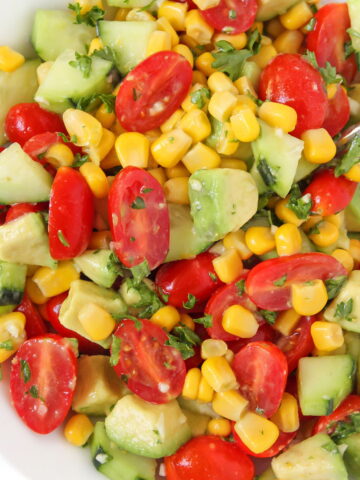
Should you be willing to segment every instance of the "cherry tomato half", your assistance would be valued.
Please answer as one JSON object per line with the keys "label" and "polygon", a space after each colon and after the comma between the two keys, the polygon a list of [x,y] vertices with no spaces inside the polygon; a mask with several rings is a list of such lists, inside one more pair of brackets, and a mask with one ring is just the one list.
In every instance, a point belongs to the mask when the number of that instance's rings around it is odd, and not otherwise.
{"label": "cherry tomato half", "polygon": [[329,99],[328,106],[328,110],[324,122],[323,126],[329,133],[333,137],[339,133],[344,127],[347,123],[350,117],[350,106],[348,97],[342,86],[338,84],[337,89],[335,96],[331,99]]}
{"label": "cherry tomato half", "polygon": [[24,314],[26,319],[25,328],[28,339],[42,335],[47,333],[48,329],[42,317],[35,306],[31,301],[26,293],[24,293],[22,301],[15,310]]}
{"label": "cherry tomato half", "polygon": [[250,342],[236,354],[232,363],[232,367],[239,383],[241,393],[249,402],[250,408],[254,411],[259,411],[268,418],[275,414],[279,407],[285,390],[288,373],[288,369],[286,357],[280,349],[275,345],[269,342]]}
{"label": "cherry tomato half", "polygon": [[44,132],[36,135],[32,137],[23,145],[23,149],[33,160],[37,161],[42,164],[46,164],[46,158],[38,158],[47,152],[52,145],[59,143],[65,144],[72,150],[74,154],[81,152],[81,149],[69,141],[65,142],[63,137],[54,132]]}
{"label": "cherry tomato half", "polygon": [[93,225],[94,217],[94,199],[91,191],[83,176],[77,171],[69,167],[61,167],[58,170],[51,189],[49,209],[49,221],[48,225],[50,250],[51,255],[54,259],[61,260],[71,259],[82,254],[86,249],[89,243]]}
{"label": "cherry tomato half", "polygon": [[150,269],[154,269],[163,262],[167,254],[169,246],[169,233],[170,227],[169,214],[163,190],[160,184],[154,177],[144,170],[136,167],[127,167],[118,173],[113,182],[109,194],[109,220],[114,242],[114,250],[121,262],[127,267],[134,267],[146,260]]}
{"label": "cherry tomato half", "polygon": [[10,378],[10,390],[13,403],[18,414],[27,426],[34,431],[41,434],[50,433],[62,423],[70,409],[76,382],[76,358],[68,343],[62,337],[55,335],[45,335],[25,341],[21,346],[12,362]]}
{"label": "cherry tomato half", "polygon": [[119,121],[126,130],[132,131],[145,132],[158,127],[172,115],[186,97],[192,82],[192,70],[188,61],[181,55],[175,52],[167,51],[162,51],[152,55],[139,64],[127,75],[122,83],[116,99],[116,114]]}
{"label": "cherry tomato half", "polygon": [[339,276],[348,275],[342,264],[332,257],[322,253],[305,253],[281,257],[264,261],[255,266],[250,272],[246,280],[246,291],[253,302],[260,308],[273,311],[279,311],[291,308],[291,283],[300,283],[317,279],[325,280]]}
{"label": "cherry tomato half", "polygon": [[309,193],[313,202],[312,209],[313,212],[320,215],[325,216],[333,215],[346,208],[352,199],[358,184],[349,180],[343,176],[335,177],[333,169],[329,169],[325,170],[322,170],[315,174],[311,182],[304,192],[304,195]]}
{"label": "cherry tomato half", "polygon": [[30,213],[44,211],[48,209],[48,202],[43,202],[41,203],[21,203],[12,205],[9,209],[6,214],[5,223],[7,223],[25,214]]}
{"label": "cherry tomato half", "polygon": [[244,32],[250,28],[254,23],[258,7],[256,0],[221,0],[218,6],[212,8],[200,11],[205,20],[216,30],[222,32],[230,34],[236,34]]}
{"label": "cherry tomato half", "polygon": [[5,132],[11,142],[18,142],[21,146],[28,140],[35,135],[47,132],[66,132],[63,122],[60,116],[54,113],[44,110],[36,103],[19,103],[10,108],[5,119]]}
{"label": "cherry tomato half", "polygon": [[275,343],[276,337],[277,339],[278,333],[267,323],[262,323],[259,327],[257,333],[252,337],[247,339],[243,338],[235,341],[228,341],[228,348],[232,350],[235,354],[239,352],[240,349],[246,345],[251,342],[270,342]]}
{"label": "cherry tomato half", "polygon": [[300,136],[305,130],[320,128],[323,124],[326,114],[328,105],[328,101],[324,82],[319,72],[309,63],[304,58],[297,54],[279,54],[263,70],[260,78],[259,95],[262,100],[268,100],[288,105],[296,110],[298,118],[296,128],[290,133],[295,136]]}
{"label": "cherry tomato half", "polygon": [[346,420],[349,415],[360,412],[360,395],[349,395],[334,411],[331,415],[325,416],[319,418],[314,426],[313,435],[320,433],[326,433],[330,434],[336,426],[337,422]]}
{"label": "cherry tomato half", "polygon": [[[119,360],[114,369],[119,376],[126,375],[128,388],[144,400],[157,404],[166,403],[181,394],[186,374],[185,363],[179,351],[165,344],[169,337],[163,329],[147,320],[136,320],[124,319],[113,334],[121,340],[120,347]],[[115,353],[112,346],[111,351]]]}
{"label": "cherry tomato half", "polygon": [[167,480],[218,480],[223,478],[227,480],[253,480],[254,476],[254,466],[251,460],[233,443],[227,442],[219,437],[207,435],[194,438],[184,445],[173,455],[165,458],[165,462],[166,476]]}

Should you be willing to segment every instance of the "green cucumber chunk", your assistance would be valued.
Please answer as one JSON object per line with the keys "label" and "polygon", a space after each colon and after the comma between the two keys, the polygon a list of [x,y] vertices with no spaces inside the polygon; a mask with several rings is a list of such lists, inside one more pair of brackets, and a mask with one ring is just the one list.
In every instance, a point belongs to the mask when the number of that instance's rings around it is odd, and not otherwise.
{"label": "green cucumber chunk", "polygon": [[259,6],[256,17],[257,21],[266,21],[284,13],[295,4],[298,3],[298,0],[259,0]]}
{"label": "green cucumber chunk", "polygon": [[349,231],[356,232],[360,232],[360,184],[356,190],[352,200],[345,210],[345,217],[346,227]]}
{"label": "green cucumber chunk", "polygon": [[74,257],[74,262],[81,272],[94,282],[103,287],[110,288],[116,279],[121,273],[120,265],[112,251],[107,249],[101,250],[89,250],[80,256],[75,258]]}
{"label": "green cucumber chunk", "polygon": [[359,477],[360,467],[360,433],[356,433],[349,436],[341,441],[341,445],[347,446],[343,456],[344,461],[347,469],[350,475],[352,475],[353,479],[357,479]]}
{"label": "green cucumber chunk", "polygon": [[359,37],[360,29],[360,14],[359,16],[360,8],[360,0],[348,0],[347,2],[351,23],[351,28],[353,29],[350,33],[352,44],[355,50],[360,51],[360,35]]}
{"label": "green cucumber chunk", "polygon": [[20,304],[23,296],[25,286],[27,266],[25,265],[0,261],[0,306],[10,306]]}
{"label": "green cucumber chunk", "polygon": [[142,8],[147,7],[146,10],[154,11],[158,9],[159,6],[162,2],[162,0],[156,0],[153,2],[149,0],[107,0],[108,5],[110,6],[133,9],[131,8]]}

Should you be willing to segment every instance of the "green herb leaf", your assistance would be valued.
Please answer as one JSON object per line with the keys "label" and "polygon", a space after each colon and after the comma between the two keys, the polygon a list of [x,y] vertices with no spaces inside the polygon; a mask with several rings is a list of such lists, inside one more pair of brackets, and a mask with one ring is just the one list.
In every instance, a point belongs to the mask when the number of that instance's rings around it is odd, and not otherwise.
{"label": "green herb leaf", "polygon": [[235,19],[237,18],[237,14],[236,10],[232,9],[230,9],[228,15],[230,19]]}
{"label": "green herb leaf", "polygon": [[342,443],[342,441],[351,435],[355,433],[360,433],[360,413],[354,413],[349,416],[345,421],[340,421],[336,423],[333,431],[330,435],[333,441],[337,444]]}
{"label": "green herb leaf", "polygon": [[277,180],[277,173],[274,168],[272,168],[264,158],[261,158],[258,163],[257,165],[257,169],[260,175],[266,186],[270,187],[270,188],[276,184]]}
{"label": "green herb leaf", "polygon": [[272,311],[268,310],[260,310],[259,312],[266,322],[272,325],[276,323],[275,322],[277,317],[277,312]]}
{"label": "green herb leaf", "polygon": [[334,454],[338,453],[338,449],[337,449],[336,445],[333,444],[335,443],[329,442],[320,447],[327,451]]}
{"label": "green herb leaf", "polygon": [[308,230],[307,235],[310,236],[316,234],[314,235],[319,234],[320,234],[319,224],[322,222],[320,221],[313,226],[313,227]]}
{"label": "green herb leaf", "polygon": [[358,38],[360,38],[360,32],[352,28],[348,28],[347,30],[347,34],[348,33],[352,36]]}
{"label": "green herb leaf", "polygon": [[80,153],[76,153],[75,158],[74,156],[74,161],[72,165],[74,168],[80,167],[89,160],[89,156],[85,154],[86,155],[81,155]]}
{"label": "green herb leaf", "polygon": [[150,274],[151,271],[149,267],[148,263],[145,259],[143,262],[135,266],[130,268],[134,281],[138,284],[139,283],[146,277]]}
{"label": "green herb leaf", "polygon": [[121,348],[122,342],[122,338],[115,336],[117,335],[112,335],[111,353],[110,360],[110,365],[114,367],[118,364],[120,357]]}
{"label": "green herb leaf", "polygon": [[79,24],[83,23],[87,25],[95,27],[97,24],[97,22],[104,19],[105,11],[97,6],[92,7],[89,11],[84,14],[81,13],[81,6],[78,2],[73,4],[68,4],[69,9],[74,11],[76,15],[74,23]]}
{"label": "green herb leaf", "polygon": [[65,237],[62,231],[63,230],[58,230],[57,234],[58,238],[62,245],[64,245],[66,247],[70,247],[70,245],[68,241]]}
{"label": "green herb leaf", "polygon": [[213,282],[217,282],[218,278],[217,278],[216,274],[215,274],[212,272],[207,273],[209,274],[209,276]]}
{"label": "green herb leaf", "polygon": [[192,357],[195,353],[194,346],[201,344],[201,339],[197,334],[187,327],[183,325],[174,328],[171,334],[168,334],[168,339],[165,344],[179,350],[184,360]]}
{"label": "green herb leaf", "polygon": [[0,349],[7,350],[5,351],[10,351],[14,350],[14,345],[12,340],[5,340],[7,341],[0,342]]}
{"label": "green herb leaf", "polygon": [[134,209],[142,209],[146,208],[145,202],[143,198],[139,196],[137,196],[131,205],[131,208]]}
{"label": "green herb leaf", "polygon": [[311,211],[312,206],[312,202],[311,195],[308,194],[303,196],[298,185],[296,184],[291,188],[290,197],[287,206],[290,210],[292,210],[299,219],[307,219]]}
{"label": "green herb leaf", "polygon": [[262,36],[259,30],[257,28],[254,30],[249,34],[247,43],[246,48],[253,54],[251,55],[256,55],[260,50],[261,48]]}
{"label": "green herb leaf", "polygon": [[208,99],[210,99],[210,91],[207,87],[203,87],[191,93],[190,97],[191,99],[191,103],[196,105],[199,109],[201,109],[205,106],[207,98]]}
{"label": "green herb leaf", "polygon": [[348,172],[352,167],[360,162],[360,134],[358,134],[351,140],[350,146],[348,150],[341,160],[339,164],[335,169],[335,176],[338,177]]}
{"label": "green herb leaf", "polygon": [[77,52],[75,52],[75,60],[69,61],[69,65],[80,70],[80,71],[83,75],[84,78],[89,78],[89,77],[91,73],[92,63],[92,59],[90,56],[86,55],[82,55]]}
{"label": "green herb leaf", "polygon": [[350,57],[351,55],[355,53],[355,50],[351,41],[347,42],[345,42],[344,47],[345,53],[345,57],[346,59]]}
{"label": "green herb leaf", "polygon": [[195,296],[190,293],[188,294],[188,298],[186,302],[183,302],[183,307],[186,309],[192,309],[195,305],[197,300]]}
{"label": "green herb leaf", "polygon": [[145,282],[138,283],[132,278],[127,278],[124,282],[121,288],[126,288],[128,292],[130,290],[134,290],[139,294],[140,300],[136,303],[131,304],[129,307],[129,311],[135,315],[140,318],[149,318],[162,307],[165,306],[164,305],[159,298],[156,293],[147,286]]}
{"label": "green herb leaf", "polygon": [[140,11],[146,11],[152,8],[152,7],[156,1],[157,0],[151,0],[148,4],[141,8],[140,7]]}
{"label": "green herb leaf", "polygon": [[114,112],[116,96],[112,94],[97,93],[92,95],[81,97],[78,101],[75,108],[85,111],[87,110],[91,110],[97,106],[97,101],[100,100],[105,106],[108,113]]}
{"label": "green herb leaf", "polygon": [[305,31],[310,32],[314,30],[316,25],[317,20],[315,19],[317,18],[313,17],[311,19],[303,28]]}
{"label": "green herb leaf", "polygon": [[273,282],[273,285],[279,287],[285,286],[283,285],[285,284],[287,279],[287,275],[286,274],[284,275],[277,280]]}
{"label": "green herb leaf", "polygon": [[328,299],[330,300],[336,297],[344,284],[347,280],[347,276],[343,275],[345,276],[340,276],[325,280],[325,284],[327,291],[328,295]]}
{"label": "green herb leaf", "polygon": [[325,67],[321,68],[319,66],[314,52],[307,50],[304,57],[310,64],[320,72],[326,84],[339,83],[344,83],[344,79],[341,75],[337,73],[336,68],[332,66],[329,62],[326,62]]}
{"label": "green herb leaf", "polygon": [[208,314],[206,314],[202,317],[198,318],[194,318],[193,321],[196,323],[201,324],[206,328],[208,328],[212,327],[213,323],[213,320],[212,315]]}
{"label": "green herb leaf", "polygon": [[245,279],[240,279],[242,280],[237,281],[235,285],[236,287],[237,293],[240,297],[245,291]]}
{"label": "green herb leaf", "polygon": [[22,359],[20,361],[21,376],[23,379],[24,383],[28,383],[30,381],[31,377],[31,372],[30,367],[27,361]]}
{"label": "green herb leaf", "polygon": [[112,63],[113,65],[116,64],[117,59],[117,55],[115,51],[111,47],[107,46],[103,48],[98,50],[95,50],[92,55],[92,56],[100,58],[104,60],[106,60]]}
{"label": "green herb leaf", "polygon": [[252,52],[247,49],[237,50],[228,42],[224,40],[216,42],[217,52],[213,53],[215,60],[212,64],[213,68],[225,73],[229,76],[232,81],[235,81],[242,76],[245,63],[248,58],[252,56]]}
{"label": "green herb leaf", "polygon": [[29,390],[25,392],[25,395],[29,394],[32,398],[37,399],[39,399],[44,402],[46,401],[40,396],[38,388],[36,385],[32,385]]}
{"label": "green herb leaf", "polygon": [[352,321],[352,318],[350,316],[353,310],[353,300],[352,298],[345,302],[344,301],[337,304],[336,307],[335,313],[335,317],[349,321]]}

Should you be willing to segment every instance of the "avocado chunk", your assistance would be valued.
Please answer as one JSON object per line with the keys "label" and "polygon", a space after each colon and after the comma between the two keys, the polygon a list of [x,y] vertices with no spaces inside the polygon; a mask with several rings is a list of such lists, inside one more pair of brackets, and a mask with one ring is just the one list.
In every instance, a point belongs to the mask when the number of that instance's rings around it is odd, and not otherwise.
{"label": "avocado chunk", "polygon": [[57,262],[50,256],[48,236],[45,227],[44,221],[40,213],[29,213],[17,218],[10,222],[0,226],[0,260],[12,263],[18,263],[26,265],[37,265],[55,268]]}
{"label": "avocado chunk", "polygon": [[82,326],[78,318],[79,313],[82,307],[90,303],[96,304],[115,316],[124,314],[126,311],[126,307],[120,295],[112,290],[101,287],[91,282],[80,280],[74,280],[71,284],[68,296],[62,304],[59,315],[59,320],[62,325],[67,328],[73,330],[84,337],[106,348],[109,348],[111,341],[110,337],[104,340],[96,342],[89,336]]}
{"label": "avocado chunk", "polygon": [[162,307],[164,306],[155,291],[155,288],[151,280],[145,279],[139,282],[132,278],[126,278],[123,282],[120,288],[120,293],[128,308],[130,314],[140,318],[149,318]]}
{"label": "avocado chunk", "polygon": [[196,233],[211,242],[222,239],[227,233],[238,230],[257,212],[258,198],[258,191],[254,181],[249,173],[241,170],[226,168],[220,168],[208,170],[199,170],[192,174],[189,180],[189,194],[191,206],[191,214],[193,218]]}
{"label": "avocado chunk", "polygon": [[80,256],[73,259],[75,264],[81,271],[85,275],[91,280],[101,286],[108,288],[112,286],[117,277],[121,274],[121,270],[119,262],[113,252],[107,249],[101,250],[89,250]]}
{"label": "avocado chunk", "polygon": [[360,39],[359,35],[360,29],[360,18],[359,14],[360,8],[360,0],[348,0],[347,3],[351,22],[351,26],[352,30],[350,31],[350,35],[354,49],[357,51],[360,51]]}
{"label": "avocado chunk", "polygon": [[141,457],[125,451],[116,446],[107,436],[104,422],[97,422],[90,443],[91,454],[93,463],[97,470],[111,480],[155,480],[156,465],[156,461],[152,459]]}
{"label": "avocado chunk", "polygon": [[356,190],[352,200],[345,210],[345,218],[346,226],[349,231],[356,232],[360,232],[360,184]]}
{"label": "avocado chunk", "polygon": [[20,305],[23,295],[25,286],[27,267],[24,265],[0,261],[0,306]]}
{"label": "avocado chunk", "polygon": [[78,361],[78,373],[76,386],[73,399],[72,407],[74,411],[90,415],[107,415],[115,404],[128,390],[121,381],[110,364],[108,356],[100,355],[89,356],[84,354]]}
{"label": "avocado chunk", "polygon": [[298,3],[298,0],[259,0],[259,6],[256,17],[257,21],[266,21],[284,13],[289,9],[295,4]]}
{"label": "avocado chunk", "polygon": [[355,370],[355,363],[353,359],[350,355],[332,355],[334,356],[306,357],[300,359],[298,369],[298,387],[300,407],[303,415],[317,416],[328,415],[332,413],[352,390]]}
{"label": "avocado chunk", "polygon": [[272,127],[260,120],[261,131],[260,135],[252,144],[252,148],[255,160],[251,173],[261,194],[267,191],[273,191],[281,197],[285,198],[292,187],[304,145],[303,141],[286,133],[281,129]]}
{"label": "avocado chunk", "polygon": [[196,413],[190,410],[182,409],[182,411],[186,417],[189,426],[193,437],[198,436],[205,435],[207,430],[207,426],[211,417],[207,415]]}
{"label": "avocado chunk", "polygon": [[108,5],[110,6],[126,8],[142,8],[146,7],[146,10],[155,11],[157,10],[161,2],[161,0],[154,0],[156,1],[150,3],[148,0],[107,0]]}
{"label": "avocado chunk", "polygon": [[347,470],[354,479],[358,478],[360,470],[360,433],[354,433],[341,441],[341,445],[345,445],[346,447],[343,457]]}
{"label": "avocado chunk", "polygon": [[347,472],[341,455],[336,445],[327,434],[317,434],[289,448],[288,450],[272,460],[272,468],[276,477],[282,480],[348,480]]}
{"label": "avocado chunk", "polygon": [[189,399],[181,396],[177,399],[181,408],[199,415],[204,415],[213,418],[219,418],[219,416],[213,409],[211,403],[206,403],[195,400]]}
{"label": "avocado chunk", "polygon": [[151,404],[134,395],[127,395],[120,399],[117,403],[109,415],[106,417],[105,424],[107,434],[112,441],[121,448],[129,452],[151,458],[159,458],[173,454],[180,446],[190,439],[191,435],[191,431],[186,418],[175,399],[165,404]]}
{"label": "avocado chunk", "polygon": [[273,471],[271,467],[270,467],[260,475],[258,476],[257,480],[277,480]]}

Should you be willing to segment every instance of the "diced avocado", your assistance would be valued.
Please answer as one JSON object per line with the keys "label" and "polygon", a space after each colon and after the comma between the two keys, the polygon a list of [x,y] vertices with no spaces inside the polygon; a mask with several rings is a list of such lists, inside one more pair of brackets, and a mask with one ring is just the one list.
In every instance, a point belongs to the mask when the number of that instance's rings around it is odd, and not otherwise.
{"label": "diced avocado", "polygon": [[255,160],[251,173],[258,187],[260,193],[267,191],[273,191],[283,198],[288,194],[294,181],[295,175],[304,145],[303,141],[286,133],[282,129],[272,127],[260,120],[261,130],[260,136],[252,143],[252,147]]}
{"label": "diced avocado", "polygon": [[356,433],[349,436],[341,441],[341,445],[347,446],[346,447],[343,457],[344,462],[349,474],[352,475],[352,478],[355,479],[359,478],[360,466],[360,433]]}
{"label": "diced avocado", "polygon": [[223,238],[227,233],[238,230],[256,213],[258,202],[258,191],[254,181],[249,173],[241,170],[225,168],[217,168],[219,169],[199,170],[192,174],[189,180],[189,193],[191,208],[191,214],[194,220],[195,232],[211,242],[216,241]]}
{"label": "diced avocado", "polygon": [[43,218],[40,213],[29,213],[17,218],[10,222],[0,226],[0,260],[12,263],[18,263],[26,265],[32,265],[47,266],[53,268],[56,266],[57,262],[50,256],[48,235],[47,234]]}
{"label": "diced avocado", "polygon": [[200,402],[196,400],[192,400],[181,396],[177,399],[180,406],[183,410],[187,410],[192,412],[196,414],[205,415],[212,418],[218,418],[219,416],[213,409],[211,403],[206,403]]}
{"label": "diced avocado", "polygon": [[[82,326],[78,318],[78,315],[83,306],[89,303],[93,303],[101,307],[114,316],[123,315],[126,311],[126,307],[120,295],[112,290],[101,287],[91,282],[80,280],[72,281],[68,296],[62,304],[59,315],[59,320],[62,325],[69,329],[73,330],[88,339],[94,341],[87,333]],[[109,348],[111,341],[109,336],[107,339],[96,342],[105,348]]]}
{"label": "diced avocado", "polygon": [[309,175],[317,168],[318,168],[318,165],[307,161],[303,156],[301,156],[296,171],[294,179],[294,183],[297,183],[305,178]]}
{"label": "diced avocado", "polygon": [[101,250],[89,250],[80,256],[73,259],[75,264],[82,272],[85,275],[91,280],[101,286],[108,288],[112,286],[117,277],[121,274],[121,270],[119,262],[113,252],[107,249]]}
{"label": "diced avocado", "polygon": [[344,334],[344,341],[345,349],[346,353],[352,356],[355,362],[359,359],[360,361],[360,334],[353,332],[345,331]]}
{"label": "diced avocado", "polygon": [[0,261],[0,306],[10,306],[20,304],[23,296],[25,286],[27,267],[24,265]]}
{"label": "diced avocado", "polygon": [[35,95],[35,100],[44,108],[59,113],[63,113],[66,109],[71,107],[82,97],[88,96],[97,93],[102,93],[109,90],[110,86],[107,80],[107,76],[112,66],[111,62],[100,58],[96,56],[91,56],[91,69],[87,78],[79,68],[70,65],[70,62],[76,61],[74,50],[67,49],[57,58],[37,91]]}
{"label": "diced avocado", "polygon": [[212,243],[202,235],[199,235],[195,232],[194,223],[190,213],[190,208],[186,205],[172,204],[168,204],[170,219],[170,241],[169,250],[165,262],[192,258],[203,251],[209,248]]}
{"label": "diced avocado", "polygon": [[111,480],[155,480],[156,465],[156,461],[148,458],[141,457],[125,451],[116,446],[107,436],[104,422],[97,422],[90,442],[90,447],[93,463],[97,470]]}
{"label": "diced avocado", "polygon": [[0,153],[0,203],[4,204],[25,203],[32,203],[45,201],[49,200],[50,191],[53,178],[43,167],[42,165],[35,161],[23,151],[19,144],[14,143]]}
{"label": "diced avocado", "polygon": [[245,62],[244,67],[243,65],[242,75],[246,76],[248,80],[249,80],[256,90],[258,90],[260,79],[261,72],[261,68],[254,62],[250,60]]}
{"label": "diced avocado", "polygon": [[257,478],[257,480],[277,480],[275,475],[271,467],[270,467],[260,475]]}
{"label": "diced avocado", "polygon": [[339,293],[325,310],[324,316],[327,321],[337,322],[346,330],[360,333],[360,270],[354,270],[350,275],[347,281],[342,288]]}
{"label": "diced avocado", "polygon": [[125,8],[141,8],[148,7],[145,9],[152,11],[154,11],[158,9],[158,7],[162,1],[163,0],[156,0],[153,2],[149,2],[149,0],[108,0],[108,5],[113,6]]}
{"label": "diced avocado", "polygon": [[190,410],[182,409],[183,412],[186,417],[189,426],[193,437],[198,436],[205,435],[210,418],[208,415],[199,414],[194,412]]}
{"label": "diced avocado", "polygon": [[72,409],[77,412],[92,415],[107,415],[116,403],[128,390],[116,374],[114,370],[110,365],[109,356],[99,355],[93,356],[83,355],[78,360],[78,366],[77,381],[72,404]]}
{"label": "diced avocado", "polygon": [[120,288],[120,293],[124,301],[127,305],[130,314],[140,318],[151,318],[154,313],[164,306],[163,302],[159,298],[153,287],[152,281],[148,279],[145,279],[139,282],[132,278],[126,278],[123,282]]}
{"label": "diced avocado", "polygon": [[36,72],[37,68],[41,63],[39,59],[26,61],[21,67],[12,72],[6,72],[0,71],[0,145],[6,142],[6,136],[4,130],[5,118],[10,108],[17,103],[28,102],[32,102],[35,93],[38,87],[38,82]]}
{"label": "diced avocado", "polygon": [[191,438],[191,431],[186,418],[175,399],[165,404],[151,404],[134,395],[127,395],[119,400],[105,421],[106,432],[110,439],[121,448],[132,453],[152,458],[159,458],[173,454],[179,447]]}
{"label": "diced avocado", "polygon": [[48,10],[38,9],[35,14],[31,38],[34,49],[41,58],[46,61],[54,61],[65,49],[72,49],[81,54],[87,53],[90,42],[96,35],[95,28],[84,24],[74,24],[74,16],[70,11],[56,10]]}
{"label": "diced avocado", "polygon": [[271,19],[279,15],[284,13],[295,4],[299,1],[297,0],[260,0],[256,18],[259,21],[266,21]]}
{"label": "diced avocado", "polygon": [[300,407],[303,415],[319,416],[331,414],[348,394],[352,391],[355,368],[355,363],[353,359],[350,355],[334,355],[336,356],[306,357],[300,359],[298,369],[298,387]]}
{"label": "diced avocado", "polygon": [[112,48],[116,54],[116,65],[120,72],[125,75],[137,65],[146,58],[146,50],[151,35],[156,29],[156,22],[130,21],[100,21],[98,25],[100,37],[104,45]]}
{"label": "diced avocado", "polygon": [[345,210],[345,219],[347,230],[355,232],[360,232],[360,184],[356,190],[352,200]]}
{"label": "diced avocado", "polygon": [[352,30],[350,31],[351,41],[352,39],[352,44],[355,50],[360,51],[360,38],[359,34],[360,30],[360,18],[359,14],[360,8],[360,0],[348,0],[347,3],[351,22],[351,26]]}
{"label": "diced avocado", "polygon": [[272,468],[277,478],[284,480],[348,480],[348,475],[342,457],[337,446],[327,434],[318,434],[291,447],[286,451],[272,460]]}

